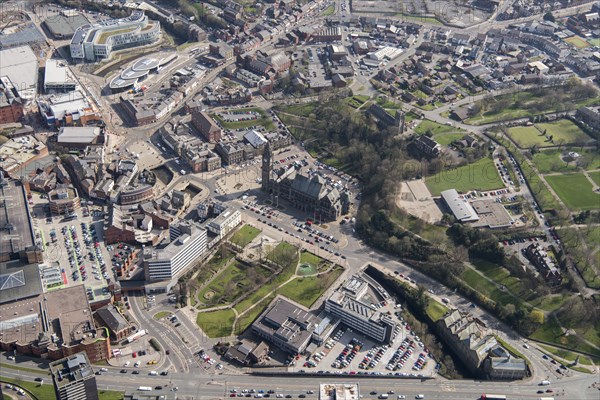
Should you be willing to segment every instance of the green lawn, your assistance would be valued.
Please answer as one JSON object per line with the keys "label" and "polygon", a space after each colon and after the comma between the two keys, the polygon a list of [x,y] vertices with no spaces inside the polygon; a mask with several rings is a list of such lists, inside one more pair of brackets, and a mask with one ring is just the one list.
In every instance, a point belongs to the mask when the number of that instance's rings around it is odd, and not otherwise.
{"label": "green lawn", "polygon": [[213,281],[198,293],[198,301],[202,304],[202,308],[205,308],[229,304],[242,295],[249,291],[253,291],[267,280],[269,275],[272,274],[268,270],[258,266],[254,267],[245,265],[238,262],[234,262],[217,276]]}
{"label": "green lawn", "polygon": [[315,111],[319,104],[315,102],[310,103],[298,104],[282,106],[278,106],[275,110],[290,114],[292,114],[303,117],[307,117]]}
{"label": "green lawn", "polygon": [[523,283],[516,277],[510,274],[509,270],[496,264],[491,263],[484,260],[474,259],[472,262],[473,266],[479,271],[483,273],[486,277],[492,280],[496,283],[504,286],[510,293],[519,298],[527,300],[535,296],[535,293],[525,287]]}
{"label": "green lawn", "polygon": [[511,304],[515,304],[520,300],[509,293],[501,290],[493,283],[483,278],[475,271],[469,268],[467,268],[461,275],[462,279],[472,288],[484,296],[502,305]]}
{"label": "green lawn", "polygon": [[267,259],[268,259],[280,265],[285,267],[289,266],[298,262],[298,249],[294,246],[289,243],[285,242],[281,242],[267,255]]}
{"label": "green lawn", "polygon": [[235,233],[231,238],[231,242],[243,248],[249,244],[253,240],[258,236],[261,231],[259,229],[249,225],[245,225]]}
{"label": "green lawn", "polygon": [[439,196],[442,191],[453,188],[459,192],[464,193],[474,190],[484,191],[498,189],[504,187],[496,168],[492,159],[486,157],[479,160],[474,163],[442,172],[426,178],[425,182],[429,190],[433,196]]}
{"label": "green lawn", "polygon": [[415,133],[419,135],[424,134],[429,132],[432,134],[432,138],[437,141],[440,145],[445,146],[450,145],[453,141],[457,140],[462,139],[467,132],[465,130],[451,126],[445,125],[440,124],[430,120],[423,120],[415,129]]}
{"label": "green lawn", "polygon": [[229,309],[222,310],[207,312],[200,312],[197,316],[197,324],[208,337],[215,338],[230,336],[235,318],[235,314],[233,310]]}
{"label": "green lawn", "polygon": [[564,39],[565,42],[572,45],[577,48],[585,48],[590,47],[590,45],[587,41],[582,38],[577,36],[575,36],[568,38]]}
{"label": "green lawn", "polygon": [[575,335],[565,335],[559,325],[555,318],[549,318],[544,325],[543,325],[531,335],[531,338],[545,341],[547,342],[559,344],[578,351],[583,351],[594,355],[600,358],[600,351],[586,343],[582,341]]}
{"label": "green lawn", "polygon": [[440,303],[432,299],[429,299],[427,306],[426,311],[428,315],[431,319],[434,322],[438,320],[445,314],[450,310],[447,307]]}
{"label": "green lawn", "polygon": [[325,261],[324,259],[314,254],[307,251],[301,251],[299,265],[308,264],[309,264],[313,267],[315,271],[320,264]]}
{"label": "green lawn", "polygon": [[[39,385],[38,383],[25,381],[19,379],[15,379],[1,376],[0,380],[4,382],[19,386],[20,387],[31,393],[40,400],[51,400],[56,399],[53,384],[47,384]],[[100,400],[118,400],[123,399],[123,392],[100,390],[98,394]],[[51,383],[51,378],[47,380]]]}
{"label": "green lawn", "polygon": [[547,351],[549,353],[556,356],[561,358],[567,361],[574,362],[577,358],[579,356],[579,363],[585,365],[592,365],[592,361],[587,357],[583,355],[578,355],[578,354],[570,351],[546,345],[541,344],[540,347]]}
{"label": "green lawn", "polygon": [[526,148],[536,145],[541,146],[539,147],[551,145],[537,128],[533,126],[519,126],[517,127],[512,127],[508,129],[508,135],[517,143],[520,148]]}
{"label": "green lawn", "polygon": [[593,188],[591,182],[581,173],[547,176],[544,178],[570,210],[589,210],[598,209],[600,204],[600,194],[592,190]]}
{"label": "green lawn", "polygon": [[238,319],[235,328],[235,334],[238,335],[242,334],[254,321],[271,302],[274,298],[275,294],[269,296],[264,299],[249,311]]}
{"label": "green lawn", "polygon": [[325,9],[322,14],[322,16],[331,16],[335,11],[335,6],[333,5],[331,5]]}
{"label": "green lawn", "polygon": [[[569,120],[561,119],[561,120],[545,123],[540,123],[535,126],[526,126],[512,127],[508,129],[509,136],[522,148],[528,148],[535,145],[539,147],[544,147],[557,146],[561,144],[567,145],[571,145],[579,143],[584,143],[591,140],[579,127]],[[551,135],[552,141],[548,140]],[[545,130],[546,135],[542,134]]]}
{"label": "green lawn", "polygon": [[600,186],[600,171],[591,171],[593,172],[589,172],[588,174],[592,180],[593,180],[596,185]]}
{"label": "green lawn", "polygon": [[589,44],[592,46],[596,47],[600,46],[600,38],[595,38],[593,39],[588,39]]}
{"label": "green lawn", "polygon": [[542,132],[546,131],[547,135],[552,135],[554,144],[558,145],[562,141],[563,144],[569,144],[584,143],[592,139],[575,124],[571,121],[567,119],[562,119],[556,121],[545,123],[540,123],[536,125]]}
{"label": "green lawn", "polygon": [[159,320],[166,317],[171,314],[170,312],[166,311],[162,311],[157,313],[152,317],[156,320]]}
{"label": "green lawn", "polygon": [[286,284],[277,291],[277,293],[287,297],[309,308],[335,281],[343,271],[343,267],[337,267],[327,273],[312,277],[299,277]]}
{"label": "green lawn", "polygon": [[576,163],[572,162],[568,164],[561,159],[561,151],[552,149],[540,151],[534,154],[532,160],[534,164],[540,173],[544,174],[556,172],[562,172],[573,171],[577,169]]}

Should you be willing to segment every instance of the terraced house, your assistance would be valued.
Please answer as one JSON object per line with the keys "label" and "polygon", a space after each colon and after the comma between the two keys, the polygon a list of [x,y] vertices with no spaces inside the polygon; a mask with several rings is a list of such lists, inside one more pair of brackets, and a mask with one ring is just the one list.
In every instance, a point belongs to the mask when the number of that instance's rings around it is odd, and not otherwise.
{"label": "terraced house", "polygon": [[160,23],[156,21],[150,21],[143,11],[137,11],[133,12],[129,17],[125,18],[106,21],[90,25],[86,25],[79,27],[73,36],[70,45],[70,49],[71,57],[77,60],[94,61],[98,59],[109,58],[112,52],[116,51],[151,44],[157,42],[161,36]]}

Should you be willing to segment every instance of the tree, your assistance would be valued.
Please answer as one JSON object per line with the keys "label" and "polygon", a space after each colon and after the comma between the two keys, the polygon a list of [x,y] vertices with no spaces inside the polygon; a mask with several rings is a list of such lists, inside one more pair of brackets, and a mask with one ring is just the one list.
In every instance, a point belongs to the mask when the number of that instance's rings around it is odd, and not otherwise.
{"label": "tree", "polygon": [[547,12],[543,17],[544,20],[547,21],[551,22],[555,22],[555,18],[552,12]]}

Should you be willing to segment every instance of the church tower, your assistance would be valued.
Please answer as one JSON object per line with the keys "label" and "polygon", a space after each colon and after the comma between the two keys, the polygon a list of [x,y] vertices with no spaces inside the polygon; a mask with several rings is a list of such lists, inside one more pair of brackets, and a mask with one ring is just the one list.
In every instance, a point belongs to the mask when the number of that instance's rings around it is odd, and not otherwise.
{"label": "church tower", "polygon": [[269,141],[267,143],[263,152],[262,161],[262,185],[261,187],[264,192],[269,192],[270,188],[270,183],[272,168],[272,153]]}

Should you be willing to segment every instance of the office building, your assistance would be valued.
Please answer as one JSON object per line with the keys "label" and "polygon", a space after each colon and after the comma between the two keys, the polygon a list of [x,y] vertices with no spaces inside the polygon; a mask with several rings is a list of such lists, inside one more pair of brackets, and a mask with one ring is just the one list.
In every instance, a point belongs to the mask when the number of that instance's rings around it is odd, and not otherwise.
{"label": "office building", "polygon": [[207,232],[195,224],[181,220],[179,223],[171,225],[170,230],[170,242],[165,245],[160,245],[156,248],[146,247],[143,252],[146,281],[156,281],[175,280],[182,275],[192,266],[197,263],[201,262],[205,255],[207,247]]}
{"label": "office building", "polygon": [[85,353],[81,352],[50,363],[50,371],[52,375],[57,400],[99,400],[98,391],[95,376],[90,363]]}
{"label": "office building", "polygon": [[332,321],[330,318],[324,315],[318,315],[282,296],[277,296],[271,304],[254,322],[251,326],[251,331],[258,336],[272,343],[286,352],[293,354],[302,354],[312,340],[314,342],[319,345],[325,341],[338,324],[337,320]]}
{"label": "office building", "polygon": [[364,278],[357,276],[353,276],[345,282],[325,301],[325,311],[338,318],[349,327],[366,335],[379,342],[388,343],[392,340],[392,335],[396,324],[392,318],[388,315],[379,311],[372,300],[384,298],[378,289],[372,286]]}
{"label": "office building", "polygon": [[218,240],[222,239],[224,237],[241,223],[241,214],[239,210],[228,208],[222,212],[214,219],[208,223],[207,228],[210,232],[217,236]]}
{"label": "office building", "polygon": [[94,61],[98,59],[109,58],[113,51],[122,50],[147,45],[157,42],[161,37],[160,23],[156,21],[150,21],[143,11],[136,10],[129,17],[104,21],[90,25],[86,25],[79,27],[72,37],[70,44],[70,53],[72,58],[76,60]]}
{"label": "office building", "polygon": [[56,188],[48,193],[49,208],[53,215],[70,215],[80,208],[80,201],[77,190],[71,185],[63,184],[59,184]]}
{"label": "office building", "polygon": [[62,61],[54,59],[50,59],[46,61],[44,75],[44,93],[55,92],[66,92],[75,90],[76,86],[76,81],[68,66]]}

